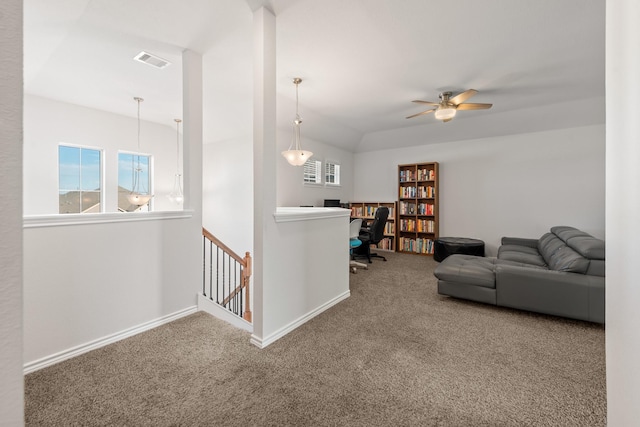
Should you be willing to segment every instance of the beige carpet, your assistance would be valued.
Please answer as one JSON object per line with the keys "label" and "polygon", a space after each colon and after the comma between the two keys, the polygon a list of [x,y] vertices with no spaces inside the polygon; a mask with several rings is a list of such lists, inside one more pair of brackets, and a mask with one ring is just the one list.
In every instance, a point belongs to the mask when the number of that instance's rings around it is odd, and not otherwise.
{"label": "beige carpet", "polygon": [[376,259],[369,269],[350,275],[352,296],[263,350],[248,344],[250,336],[202,312],[26,376],[26,421],[29,426],[419,426],[604,426],[606,411],[604,330],[603,326],[489,306],[438,296],[432,272],[436,264],[431,258],[391,253],[387,262]]}

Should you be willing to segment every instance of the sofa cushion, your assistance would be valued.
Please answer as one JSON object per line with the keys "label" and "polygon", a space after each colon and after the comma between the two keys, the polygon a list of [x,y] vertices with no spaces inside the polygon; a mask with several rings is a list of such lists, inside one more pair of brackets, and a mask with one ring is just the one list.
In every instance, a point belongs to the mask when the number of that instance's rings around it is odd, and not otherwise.
{"label": "sofa cushion", "polygon": [[584,235],[577,236],[570,238],[567,242],[568,246],[569,246],[586,258],[597,260],[605,260],[605,245],[604,241],[596,238],[585,233]]}
{"label": "sofa cushion", "polygon": [[605,244],[603,240],[598,239],[583,231],[567,226],[557,226],[550,229],[556,235],[569,246],[583,256],[590,259],[605,260]]}
{"label": "sofa cushion", "polygon": [[580,230],[573,227],[567,226],[555,226],[551,227],[550,231],[561,239],[566,242],[571,238],[576,236],[585,235],[586,233]]}
{"label": "sofa cushion", "polygon": [[585,258],[568,246],[565,245],[556,250],[548,263],[549,269],[559,271],[570,272],[584,274],[586,273],[589,266],[589,260]]}
{"label": "sofa cushion", "polygon": [[538,246],[538,250],[543,259],[545,260],[546,264],[550,266],[553,258],[557,250],[566,245],[564,241],[554,234],[552,233],[546,233],[539,239]]}
{"label": "sofa cushion", "polygon": [[505,260],[538,266],[545,266],[546,262],[539,253],[537,249],[532,247],[517,245],[501,245],[498,251],[498,258],[501,260]]}
{"label": "sofa cushion", "polygon": [[496,258],[488,258],[459,254],[455,254],[449,256],[436,267],[434,274],[438,279],[449,282],[458,283],[462,283],[490,288],[495,288],[495,276],[494,272],[495,268]]}

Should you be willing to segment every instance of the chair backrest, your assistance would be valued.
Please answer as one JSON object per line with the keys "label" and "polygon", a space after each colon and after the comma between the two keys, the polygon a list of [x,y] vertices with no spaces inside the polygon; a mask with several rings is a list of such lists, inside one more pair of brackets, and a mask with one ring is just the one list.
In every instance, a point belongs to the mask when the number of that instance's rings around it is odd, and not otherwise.
{"label": "chair backrest", "polygon": [[384,236],[384,230],[387,220],[389,214],[389,210],[387,206],[382,206],[377,208],[375,215],[374,220],[370,228],[371,239],[371,243],[378,243]]}
{"label": "chair backrest", "polygon": [[358,238],[360,230],[362,226],[362,219],[355,219],[350,222],[349,235],[350,239]]}

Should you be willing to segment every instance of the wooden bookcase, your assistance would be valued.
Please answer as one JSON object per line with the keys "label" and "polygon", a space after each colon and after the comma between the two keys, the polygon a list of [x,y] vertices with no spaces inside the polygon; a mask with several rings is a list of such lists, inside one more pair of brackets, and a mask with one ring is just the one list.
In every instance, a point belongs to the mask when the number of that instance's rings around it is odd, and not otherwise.
{"label": "wooden bookcase", "polygon": [[438,162],[427,162],[424,163],[398,165],[399,193],[397,216],[397,251],[400,252],[424,255],[433,255],[434,247],[434,242],[438,237],[439,230],[438,199],[439,191]]}
{"label": "wooden bookcase", "polygon": [[352,219],[357,218],[363,219],[363,223],[367,222],[370,224],[374,218],[376,209],[381,206],[385,206],[389,208],[389,215],[385,227],[384,233],[385,237],[376,245],[371,246],[381,250],[396,251],[396,202],[351,202],[350,205]]}

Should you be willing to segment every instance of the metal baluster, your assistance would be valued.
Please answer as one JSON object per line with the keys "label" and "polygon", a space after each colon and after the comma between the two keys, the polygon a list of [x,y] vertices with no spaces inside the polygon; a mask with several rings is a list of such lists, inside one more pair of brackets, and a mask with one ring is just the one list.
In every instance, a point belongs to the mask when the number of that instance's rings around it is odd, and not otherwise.
{"label": "metal baluster", "polygon": [[[238,288],[237,273],[238,266],[238,262],[236,260],[235,264],[234,273],[234,291]],[[238,293],[236,292],[234,308],[236,310],[234,311],[237,316],[238,313],[238,303],[237,299]]]}
{"label": "metal baluster", "polygon": [[242,273],[242,264],[240,264],[240,316],[241,318],[243,314],[244,316],[244,311],[242,311],[242,305],[243,299],[242,294],[244,291],[244,281],[241,279],[245,276]]}
{"label": "metal baluster", "polygon": [[207,239],[204,235],[203,238],[203,285],[202,283],[203,289],[203,296],[207,297],[206,292],[206,243]]}
{"label": "metal baluster", "polygon": [[220,248],[216,246],[216,303],[218,304],[220,303],[219,296],[219,266]]}
{"label": "metal baluster", "polygon": [[209,247],[209,256],[210,254],[209,261],[209,290],[210,290],[209,295],[211,300],[213,300],[212,284],[213,274],[213,264],[212,260],[213,254],[213,244],[214,243],[210,242]]}

